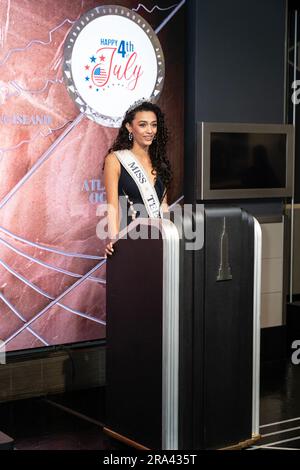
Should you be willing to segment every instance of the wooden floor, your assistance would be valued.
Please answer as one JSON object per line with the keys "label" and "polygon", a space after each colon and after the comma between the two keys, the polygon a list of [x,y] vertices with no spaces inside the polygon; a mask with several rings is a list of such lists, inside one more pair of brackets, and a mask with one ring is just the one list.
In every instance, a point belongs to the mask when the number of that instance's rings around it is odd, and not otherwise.
{"label": "wooden floor", "polygon": [[[110,439],[103,431],[105,420],[105,388],[99,388],[60,395],[56,395],[0,404],[0,427],[1,431],[14,439],[15,450],[124,450],[128,449],[125,445]],[[261,383],[260,432],[263,438],[247,450],[289,450],[300,449],[300,367],[287,362],[278,361],[263,364],[261,371]]]}
{"label": "wooden floor", "polygon": [[252,446],[249,450],[300,450],[300,365],[294,365],[289,361],[287,362],[280,361],[263,364],[261,371],[261,390],[260,413],[260,432],[262,437],[256,446]]}

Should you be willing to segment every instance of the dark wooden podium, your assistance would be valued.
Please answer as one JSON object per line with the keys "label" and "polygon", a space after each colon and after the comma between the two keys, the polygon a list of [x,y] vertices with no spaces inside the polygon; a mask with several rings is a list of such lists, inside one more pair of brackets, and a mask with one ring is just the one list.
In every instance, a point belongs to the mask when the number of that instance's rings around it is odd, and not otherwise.
{"label": "dark wooden podium", "polygon": [[[174,440],[178,433],[178,367],[179,345],[178,341],[179,329],[178,323],[179,257],[179,238],[175,225],[165,220],[157,229],[150,222],[149,229],[153,231],[151,239],[120,239],[115,245],[115,252],[107,264],[107,277],[109,285],[107,296],[107,408],[108,424],[106,430],[113,432],[114,436],[142,448],[162,448],[178,445]],[[144,228],[148,226],[149,221],[145,220],[142,224]],[[138,221],[131,230],[138,226]]]}
{"label": "dark wooden podium", "polygon": [[[260,264],[260,227],[254,219],[239,208],[207,208],[199,219],[192,221],[193,216],[188,216],[175,224],[167,220],[153,222],[149,219],[137,219],[115,244],[115,254],[107,261],[107,414],[105,431],[111,436],[137,448],[173,450],[192,449],[240,448],[251,443],[259,437],[258,412],[259,408]],[[187,250],[185,236],[180,236],[182,225],[204,224],[204,245],[196,250]],[[139,227],[152,231],[152,239],[139,239],[136,235]],[[131,239],[130,232],[136,234]]]}

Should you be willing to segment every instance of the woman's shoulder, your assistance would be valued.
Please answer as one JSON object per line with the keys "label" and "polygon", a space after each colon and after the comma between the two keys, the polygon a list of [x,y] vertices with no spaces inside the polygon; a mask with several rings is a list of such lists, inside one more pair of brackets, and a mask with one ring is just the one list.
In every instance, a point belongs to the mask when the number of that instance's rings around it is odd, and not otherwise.
{"label": "woman's shoulder", "polygon": [[116,154],[117,153],[113,151],[111,152],[105,157],[105,161],[109,162],[110,163],[114,163],[119,165],[120,163],[118,158]]}
{"label": "woman's shoulder", "polygon": [[105,158],[104,168],[109,168],[113,170],[117,170],[119,174],[120,170],[120,163],[117,157],[114,152],[110,152]]}
{"label": "woman's shoulder", "polygon": [[111,161],[117,161],[119,164],[119,156],[122,157],[122,156],[127,154],[128,152],[128,150],[126,149],[121,149],[119,150],[112,151],[107,155],[106,160],[107,158]]}

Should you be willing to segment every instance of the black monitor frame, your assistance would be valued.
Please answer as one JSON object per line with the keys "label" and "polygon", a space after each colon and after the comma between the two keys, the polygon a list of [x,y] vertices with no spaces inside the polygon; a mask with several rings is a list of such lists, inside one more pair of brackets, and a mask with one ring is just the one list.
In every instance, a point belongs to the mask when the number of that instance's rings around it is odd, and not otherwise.
{"label": "black monitor frame", "polygon": [[[239,199],[254,198],[258,199],[263,198],[284,198],[293,196],[294,182],[294,126],[289,124],[259,124],[237,123],[221,123],[197,122],[197,152],[196,175],[196,185],[197,183],[196,194],[197,200]],[[241,133],[286,134],[286,170],[285,187],[275,188],[260,188],[226,189],[210,189],[211,170],[210,166],[211,158],[211,135],[214,133]]]}

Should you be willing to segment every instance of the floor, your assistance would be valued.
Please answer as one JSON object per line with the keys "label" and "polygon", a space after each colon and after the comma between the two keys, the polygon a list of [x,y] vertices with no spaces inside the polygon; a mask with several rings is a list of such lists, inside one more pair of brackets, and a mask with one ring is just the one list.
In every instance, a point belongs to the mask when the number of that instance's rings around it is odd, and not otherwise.
{"label": "floor", "polygon": [[105,388],[93,389],[69,393],[36,398],[0,404],[1,431],[15,439],[15,449],[20,450],[118,450],[126,447],[120,443],[113,441],[102,432],[103,424],[105,397]]}
{"label": "floor", "polygon": [[249,450],[300,450],[300,365],[294,365],[289,361],[285,361],[264,363],[261,370],[261,390],[260,413],[260,432],[262,437],[256,446],[252,446]]}
{"label": "floor", "polygon": [[[126,446],[108,438],[102,431],[105,409],[105,389],[101,388],[39,398],[0,404],[0,427],[1,431],[15,438],[15,449],[22,450],[118,450],[127,449]],[[260,416],[262,440],[247,450],[259,450],[266,449],[271,450],[284,449],[289,450],[300,449],[300,365],[294,365],[289,362],[278,361],[263,364],[261,372],[261,409]]]}

